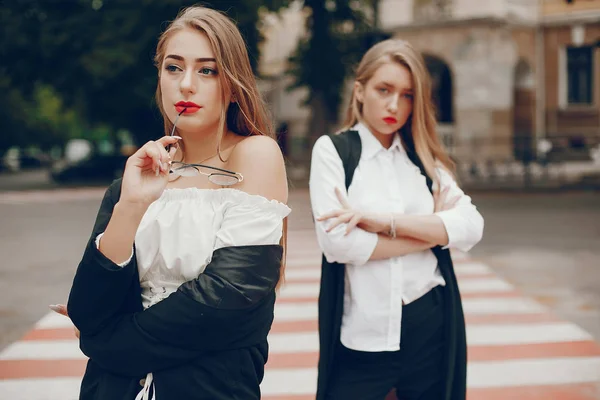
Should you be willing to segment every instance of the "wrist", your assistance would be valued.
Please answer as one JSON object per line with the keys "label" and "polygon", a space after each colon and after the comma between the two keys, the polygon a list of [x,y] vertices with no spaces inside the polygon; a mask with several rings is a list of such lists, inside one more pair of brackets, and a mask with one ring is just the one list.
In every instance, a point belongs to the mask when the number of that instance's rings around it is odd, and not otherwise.
{"label": "wrist", "polygon": [[388,221],[387,228],[388,236],[389,236],[394,239],[397,237],[396,226],[396,216],[392,213],[390,213],[388,219],[389,217],[389,223]]}
{"label": "wrist", "polygon": [[147,203],[134,201],[120,200],[115,205],[113,213],[117,214],[121,214],[130,218],[142,220],[141,219],[147,210],[149,206]]}

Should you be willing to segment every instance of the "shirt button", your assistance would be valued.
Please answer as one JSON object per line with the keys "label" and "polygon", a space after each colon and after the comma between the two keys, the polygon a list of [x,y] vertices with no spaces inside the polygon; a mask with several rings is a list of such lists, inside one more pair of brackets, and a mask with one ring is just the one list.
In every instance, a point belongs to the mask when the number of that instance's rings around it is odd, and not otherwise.
{"label": "shirt button", "polygon": [[139,382],[140,386],[143,386],[141,387],[145,386],[146,380],[147,379],[141,379]]}

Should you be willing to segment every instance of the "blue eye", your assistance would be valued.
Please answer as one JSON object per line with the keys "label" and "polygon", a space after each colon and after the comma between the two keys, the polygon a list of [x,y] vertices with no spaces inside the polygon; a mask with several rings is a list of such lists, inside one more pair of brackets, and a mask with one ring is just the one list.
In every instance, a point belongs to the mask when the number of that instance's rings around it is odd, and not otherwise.
{"label": "blue eye", "polygon": [[204,75],[216,75],[216,70],[211,68],[205,67],[199,70],[200,73]]}
{"label": "blue eye", "polygon": [[164,68],[168,71],[171,72],[175,72],[181,69],[175,65],[168,65]]}
{"label": "blue eye", "polygon": [[384,94],[388,93],[388,89],[386,88],[379,88],[378,90],[379,92]]}
{"label": "blue eye", "polygon": [[408,99],[413,99],[413,94],[407,93],[406,93],[402,95],[404,96],[404,97]]}

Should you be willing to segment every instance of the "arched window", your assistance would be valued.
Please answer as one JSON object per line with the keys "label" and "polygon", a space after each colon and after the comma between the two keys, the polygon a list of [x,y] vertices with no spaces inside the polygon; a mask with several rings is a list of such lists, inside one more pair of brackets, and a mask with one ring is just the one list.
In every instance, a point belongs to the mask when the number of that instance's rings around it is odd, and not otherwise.
{"label": "arched window", "polygon": [[452,75],[448,66],[441,58],[430,55],[424,55],[424,59],[432,80],[432,99],[436,109],[437,121],[440,123],[444,123],[449,124],[454,123],[453,106],[453,98]]}

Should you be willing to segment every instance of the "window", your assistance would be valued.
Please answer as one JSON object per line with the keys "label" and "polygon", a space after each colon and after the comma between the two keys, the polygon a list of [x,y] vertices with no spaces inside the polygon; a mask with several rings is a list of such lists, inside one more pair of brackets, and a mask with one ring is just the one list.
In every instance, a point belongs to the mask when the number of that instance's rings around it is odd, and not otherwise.
{"label": "window", "polygon": [[593,47],[589,46],[583,47],[575,47],[567,48],[567,74],[568,104],[592,104],[593,78]]}

